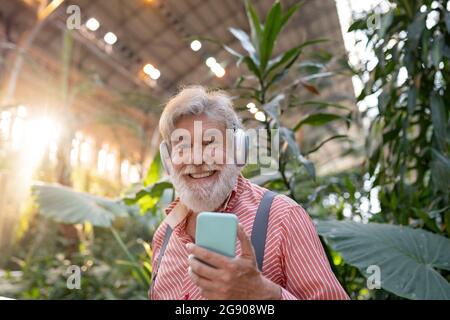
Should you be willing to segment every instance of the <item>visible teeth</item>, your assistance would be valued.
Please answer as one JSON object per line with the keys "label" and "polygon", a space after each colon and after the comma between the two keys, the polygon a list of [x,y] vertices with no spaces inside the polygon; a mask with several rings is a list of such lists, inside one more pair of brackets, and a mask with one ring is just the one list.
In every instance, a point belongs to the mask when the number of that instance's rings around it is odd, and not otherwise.
{"label": "visible teeth", "polygon": [[197,173],[191,173],[190,176],[191,177],[195,179],[198,179],[207,177],[211,176],[214,172],[215,171],[207,171],[209,172]]}

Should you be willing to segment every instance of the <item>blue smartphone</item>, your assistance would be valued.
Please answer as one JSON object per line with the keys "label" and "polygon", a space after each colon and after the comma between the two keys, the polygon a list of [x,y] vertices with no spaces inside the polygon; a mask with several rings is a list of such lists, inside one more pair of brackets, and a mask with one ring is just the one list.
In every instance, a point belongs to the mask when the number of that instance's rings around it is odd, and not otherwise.
{"label": "blue smartphone", "polygon": [[195,240],[197,245],[228,257],[235,257],[235,254],[237,234],[238,219],[236,215],[231,213],[202,212],[197,216],[196,227],[196,233]]}

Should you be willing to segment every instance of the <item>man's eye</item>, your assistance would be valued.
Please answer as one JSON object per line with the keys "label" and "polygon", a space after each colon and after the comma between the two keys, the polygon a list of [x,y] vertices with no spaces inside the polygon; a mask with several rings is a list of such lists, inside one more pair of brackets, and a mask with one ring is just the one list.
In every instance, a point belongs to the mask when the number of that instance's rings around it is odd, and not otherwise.
{"label": "man's eye", "polygon": [[177,151],[188,150],[190,149],[190,146],[188,145],[180,145],[176,146],[176,149]]}

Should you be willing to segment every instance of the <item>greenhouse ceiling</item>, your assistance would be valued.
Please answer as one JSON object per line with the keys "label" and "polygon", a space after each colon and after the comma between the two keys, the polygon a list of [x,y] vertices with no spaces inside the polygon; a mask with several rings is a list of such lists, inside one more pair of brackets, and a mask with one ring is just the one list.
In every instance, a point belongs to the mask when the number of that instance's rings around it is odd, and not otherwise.
{"label": "greenhouse ceiling", "polygon": [[[59,59],[61,55],[61,35],[71,14],[78,10],[81,18],[77,28],[75,20],[74,37],[76,42],[81,45],[74,46],[73,64],[81,73],[95,72],[109,89],[122,91],[151,88],[153,94],[160,96],[172,95],[179,86],[193,83],[224,87],[232,85],[232,79],[236,79],[240,71],[226,53],[218,44],[204,39],[219,39],[228,46],[235,48],[238,41],[229,31],[229,26],[248,30],[243,1],[193,0],[178,1],[172,0],[138,0],[130,1],[120,0],[100,1],[96,0],[52,1],[14,0],[3,2],[1,8],[7,37],[13,42],[24,41],[24,31],[31,34],[35,28],[40,28],[31,44],[32,48],[43,51],[43,57],[52,60]],[[336,54],[345,52],[334,0],[306,1],[297,19],[292,19],[279,42],[277,50],[289,49],[293,44],[306,39],[323,38],[332,39],[326,44],[320,46]],[[271,5],[271,1],[253,1],[258,12],[267,12]],[[296,0],[280,1],[285,8],[296,2]],[[39,20],[43,21],[40,27]]]}

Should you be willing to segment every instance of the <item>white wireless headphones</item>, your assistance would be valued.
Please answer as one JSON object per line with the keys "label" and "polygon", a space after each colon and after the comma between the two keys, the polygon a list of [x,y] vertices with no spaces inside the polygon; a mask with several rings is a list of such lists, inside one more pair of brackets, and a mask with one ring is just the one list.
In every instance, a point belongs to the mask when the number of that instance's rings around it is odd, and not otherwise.
{"label": "white wireless headphones", "polygon": [[[249,150],[249,138],[246,134],[244,130],[240,129],[236,129],[234,133],[234,162],[238,167],[242,167],[246,164],[248,156]],[[159,148],[161,160],[162,165],[167,174],[171,175],[172,166],[172,162],[168,144],[164,141],[162,141]]]}

